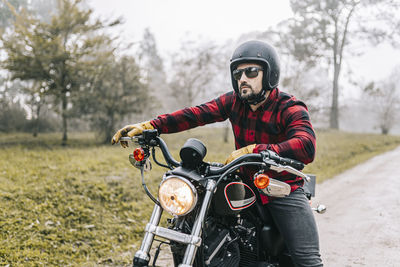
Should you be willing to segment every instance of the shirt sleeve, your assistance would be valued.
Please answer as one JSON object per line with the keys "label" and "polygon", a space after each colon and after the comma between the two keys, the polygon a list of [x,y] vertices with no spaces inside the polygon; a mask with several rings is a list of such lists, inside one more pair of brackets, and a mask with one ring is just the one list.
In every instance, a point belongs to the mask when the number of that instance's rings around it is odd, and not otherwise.
{"label": "shirt sleeve", "polygon": [[207,124],[226,120],[228,117],[227,111],[232,104],[233,96],[232,92],[229,92],[215,99],[203,104],[196,106],[182,109],[169,114],[164,114],[159,116],[155,119],[150,122],[160,133],[173,133],[182,131],[186,130]]}
{"label": "shirt sleeve", "polygon": [[285,109],[281,113],[281,124],[283,125],[284,133],[287,139],[282,142],[274,144],[258,144],[253,151],[255,153],[265,150],[273,150],[281,156],[297,160],[307,164],[313,161],[315,156],[316,138],[315,133],[311,124],[308,111],[305,105],[301,101],[300,104],[292,105]]}

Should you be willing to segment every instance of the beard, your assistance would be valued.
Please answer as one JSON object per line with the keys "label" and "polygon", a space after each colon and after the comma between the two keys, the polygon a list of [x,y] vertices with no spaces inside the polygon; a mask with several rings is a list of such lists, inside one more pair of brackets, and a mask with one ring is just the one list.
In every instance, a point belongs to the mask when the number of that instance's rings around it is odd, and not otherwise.
{"label": "beard", "polygon": [[[254,92],[251,86],[247,84],[244,83],[240,85],[240,96],[242,100],[245,100],[250,101],[254,100],[257,96]],[[246,88],[242,89],[243,87],[247,87]]]}
{"label": "beard", "polygon": [[255,93],[255,92],[251,85],[250,85],[245,82],[239,86],[239,96],[243,102],[244,102],[250,105],[255,105],[265,100],[265,95],[266,91],[261,89],[261,91],[257,93]]}

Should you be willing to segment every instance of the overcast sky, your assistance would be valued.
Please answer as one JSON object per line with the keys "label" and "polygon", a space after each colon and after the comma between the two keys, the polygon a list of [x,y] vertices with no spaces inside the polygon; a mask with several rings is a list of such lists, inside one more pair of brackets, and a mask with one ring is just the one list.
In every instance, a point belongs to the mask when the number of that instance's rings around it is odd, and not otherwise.
{"label": "overcast sky", "polygon": [[195,1],[181,0],[91,0],[91,4],[97,14],[104,16],[112,16],[117,17],[122,15],[126,21],[124,29],[126,36],[135,40],[140,40],[144,29],[148,27],[155,35],[161,50],[166,51],[179,49],[181,39],[188,35],[194,38],[201,37],[213,40],[217,42],[223,42],[229,39],[237,39],[240,35],[249,31],[262,31],[282,20],[291,16],[292,13],[288,1],[264,0],[247,1],[229,0],[199,0]]}
{"label": "overcast sky", "polygon": [[[263,31],[284,19],[291,17],[292,13],[289,4],[289,0],[252,0],[246,1],[230,0],[113,0],[91,0],[90,4],[94,9],[96,15],[106,18],[123,16],[125,23],[121,29],[124,40],[138,41],[142,39],[144,29],[149,28],[155,37],[161,54],[165,56],[168,52],[173,52],[179,49],[181,41],[185,38],[212,40],[220,45],[230,39],[235,40],[243,33],[255,31]],[[377,47],[366,49],[364,55],[347,62],[359,75],[360,79],[377,80],[387,77],[393,68],[400,63],[400,50],[395,50],[386,44]]]}

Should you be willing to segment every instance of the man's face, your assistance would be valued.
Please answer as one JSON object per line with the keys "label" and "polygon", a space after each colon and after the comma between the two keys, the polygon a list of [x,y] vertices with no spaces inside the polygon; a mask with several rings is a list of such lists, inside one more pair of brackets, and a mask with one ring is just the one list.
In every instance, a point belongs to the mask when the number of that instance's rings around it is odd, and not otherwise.
{"label": "man's face", "polygon": [[[263,71],[259,69],[257,77],[251,78],[250,78],[246,76],[245,71],[242,72],[240,79],[237,80],[238,84],[239,92],[242,99],[245,100],[253,99],[262,89],[262,85]],[[261,69],[262,67],[263,66],[257,64],[251,63],[244,63],[239,65],[238,64],[237,70],[239,70],[251,67],[255,67]]]}

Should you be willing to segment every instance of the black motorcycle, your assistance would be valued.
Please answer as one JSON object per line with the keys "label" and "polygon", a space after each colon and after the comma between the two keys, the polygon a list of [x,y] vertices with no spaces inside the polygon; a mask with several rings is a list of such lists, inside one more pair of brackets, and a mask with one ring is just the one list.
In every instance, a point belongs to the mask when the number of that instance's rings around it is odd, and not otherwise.
{"label": "black motorcycle", "polygon": [[[158,135],[157,130],[145,130],[141,136],[131,138],[123,136],[122,141],[133,141],[139,145],[129,157],[131,164],[141,170],[142,183],[146,193],[155,203],[151,217],[146,227],[140,250],[135,253],[133,267],[149,266],[151,247],[156,236],[166,240],[160,242],[169,244],[173,257],[174,265],[181,267],[194,266],[198,267],[207,266],[293,266],[291,259],[283,240],[270,215],[260,206],[259,193],[274,197],[284,197],[290,194],[291,188],[287,183],[271,178],[265,174],[266,171],[287,172],[303,178],[306,182],[305,190],[309,199],[314,195],[315,179],[299,171],[305,167],[303,163],[290,159],[281,157],[272,151],[264,151],[258,154],[247,154],[227,164],[203,162],[207,149],[202,142],[194,138],[188,139],[180,151],[181,162],[176,161],[171,155],[165,142]],[[169,169],[162,178],[156,198],[150,193],[144,181],[144,171],[151,170],[150,155],[156,164]],[[244,167],[256,168],[257,172],[254,177],[254,186],[244,183],[239,170]],[[168,228],[158,226],[163,210],[173,215],[168,221]],[[155,150],[158,146],[166,162],[162,163],[157,160]],[[155,266],[160,250],[159,245],[151,264]],[[322,213],[326,210],[322,205],[313,210]]]}

